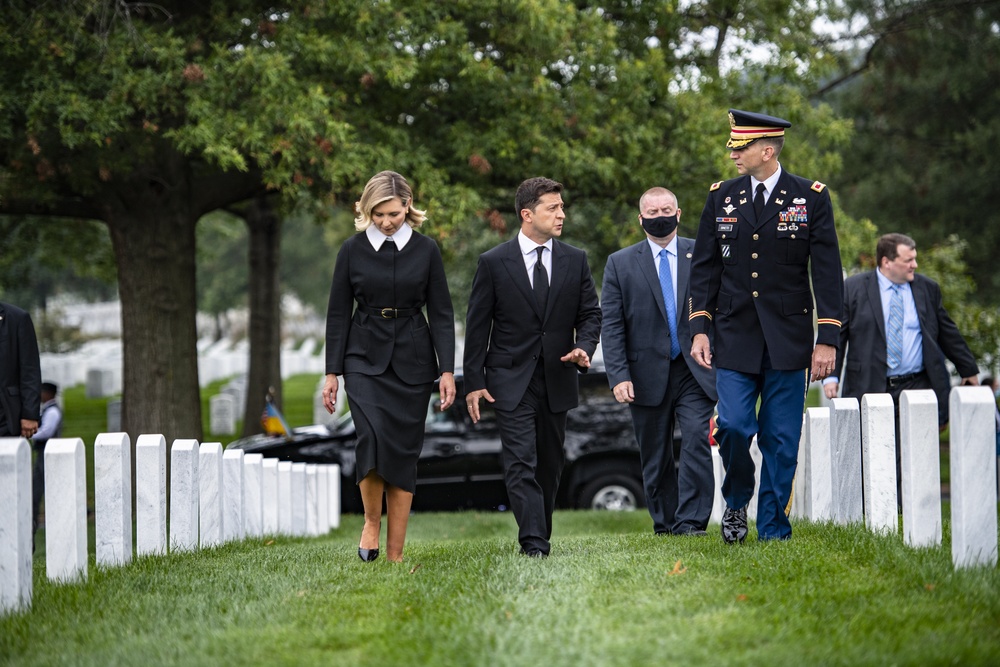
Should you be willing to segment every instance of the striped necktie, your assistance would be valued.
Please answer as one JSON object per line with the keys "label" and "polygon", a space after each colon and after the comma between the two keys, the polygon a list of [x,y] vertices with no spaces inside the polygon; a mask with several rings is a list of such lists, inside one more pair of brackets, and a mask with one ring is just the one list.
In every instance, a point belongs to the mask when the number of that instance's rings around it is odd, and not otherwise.
{"label": "striped necktie", "polygon": [[901,364],[903,341],[902,333],[903,317],[903,301],[900,285],[893,285],[889,308],[889,314],[887,328],[887,361],[889,369],[895,369]]}

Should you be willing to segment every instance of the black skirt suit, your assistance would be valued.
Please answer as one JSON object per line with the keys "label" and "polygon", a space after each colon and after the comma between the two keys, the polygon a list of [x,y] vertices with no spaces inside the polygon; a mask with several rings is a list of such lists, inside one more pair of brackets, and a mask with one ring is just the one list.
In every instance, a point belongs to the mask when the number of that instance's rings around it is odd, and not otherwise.
{"label": "black skirt suit", "polygon": [[356,478],[359,482],[373,469],[389,484],[411,492],[415,492],[416,467],[422,445],[429,400],[434,381],[444,372],[454,372],[455,337],[453,308],[439,248],[432,239],[414,232],[401,250],[387,240],[377,253],[365,232],[353,236],[342,245],[336,261],[328,307],[326,373],[344,376],[345,386],[357,434]]}

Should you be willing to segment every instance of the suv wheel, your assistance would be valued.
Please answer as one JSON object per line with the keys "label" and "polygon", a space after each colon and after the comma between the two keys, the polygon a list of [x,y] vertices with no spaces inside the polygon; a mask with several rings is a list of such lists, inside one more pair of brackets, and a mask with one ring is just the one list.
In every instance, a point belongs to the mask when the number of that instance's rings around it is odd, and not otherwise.
{"label": "suv wheel", "polygon": [[610,475],[597,478],[586,485],[581,492],[577,504],[577,508],[616,511],[632,511],[641,506],[643,495],[640,485],[632,478],[622,475]]}

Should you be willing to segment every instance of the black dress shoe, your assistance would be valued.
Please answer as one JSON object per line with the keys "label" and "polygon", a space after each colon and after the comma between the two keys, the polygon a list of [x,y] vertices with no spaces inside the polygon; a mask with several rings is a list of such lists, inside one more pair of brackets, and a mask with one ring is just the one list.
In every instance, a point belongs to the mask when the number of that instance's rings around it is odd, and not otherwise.
{"label": "black dress shoe", "polygon": [[674,533],[675,535],[686,536],[691,536],[696,537],[707,536],[708,534],[705,530],[697,529],[692,529],[684,532]]}
{"label": "black dress shoe", "polygon": [[525,550],[523,549],[519,552],[523,555],[533,558],[547,558],[548,554],[544,552],[539,549],[533,549]]}
{"label": "black dress shoe", "polygon": [[358,554],[360,559],[366,562],[370,562],[374,561],[378,558],[379,552],[379,548],[369,549],[364,549],[359,547]]}
{"label": "black dress shoe", "polygon": [[724,541],[729,544],[742,543],[745,539],[748,531],[747,522],[747,510],[746,506],[739,509],[732,509],[727,506],[724,512],[721,523],[721,530]]}

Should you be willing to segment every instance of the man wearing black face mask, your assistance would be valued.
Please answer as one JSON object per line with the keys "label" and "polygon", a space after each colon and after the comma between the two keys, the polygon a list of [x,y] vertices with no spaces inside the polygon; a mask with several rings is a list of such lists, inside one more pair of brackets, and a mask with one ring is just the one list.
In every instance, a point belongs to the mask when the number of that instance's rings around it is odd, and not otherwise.
{"label": "man wearing black face mask", "polygon": [[[646,500],[656,534],[705,535],[714,497],[714,481],[707,429],[717,398],[713,369],[700,367],[690,355],[691,341],[687,321],[688,277],[695,241],[677,236],[676,228],[681,216],[674,193],[659,187],[648,190],[640,199],[639,221],[647,237],[644,241],[610,255],[605,270],[602,297],[603,320],[602,337],[605,364],[610,385],[618,402],[629,404],[641,459]],[[674,420],[681,427],[682,441],[679,466],[675,466],[672,439]]]}

